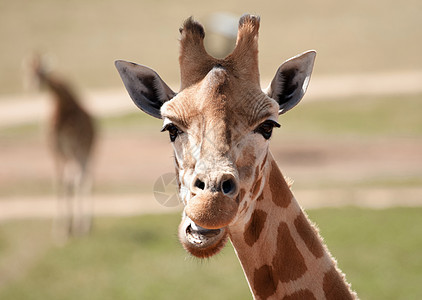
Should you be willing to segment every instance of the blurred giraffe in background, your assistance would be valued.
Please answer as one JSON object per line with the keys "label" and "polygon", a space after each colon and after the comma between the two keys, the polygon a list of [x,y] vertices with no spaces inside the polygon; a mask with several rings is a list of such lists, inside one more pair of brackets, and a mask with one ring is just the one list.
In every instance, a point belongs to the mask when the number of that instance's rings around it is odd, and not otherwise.
{"label": "blurred giraffe in background", "polygon": [[90,169],[96,135],[94,120],[82,106],[79,99],[69,84],[63,79],[49,71],[44,60],[39,55],[34,55],[25,61],[24,67],[32,79],[41,87],[45,87],[52,96],[53,104],[53,110],[49,124],[49,138],[50,146],[55,161],[58,203],[58,213],[53,226],[53,233],[56,237],[65,239],[70,236],[86,234],[91,230],[92,222],[92,213],[93,203],[87,196],[91,189],[91,182]]}

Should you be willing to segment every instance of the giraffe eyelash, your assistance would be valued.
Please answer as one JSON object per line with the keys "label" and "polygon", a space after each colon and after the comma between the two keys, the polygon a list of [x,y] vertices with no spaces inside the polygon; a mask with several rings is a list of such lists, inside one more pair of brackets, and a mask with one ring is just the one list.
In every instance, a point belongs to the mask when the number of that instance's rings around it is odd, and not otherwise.
{"label": "giraffe eyelash", "polygon": [[278,128],[281,126],[280,124],[272,120],[266,120],[257,127],[254,131],[254,133],[258,133],[260,134],[267,140],[271,137],[273,128],[275,127]]}
{"label": "giraffe eyelash", "polygon": [[174,142],[179,134],[183,133],[177,126],[172,123],[167,123],[161,130],[161,132],[168,131],[169,133],[171,143],[172,142]]}

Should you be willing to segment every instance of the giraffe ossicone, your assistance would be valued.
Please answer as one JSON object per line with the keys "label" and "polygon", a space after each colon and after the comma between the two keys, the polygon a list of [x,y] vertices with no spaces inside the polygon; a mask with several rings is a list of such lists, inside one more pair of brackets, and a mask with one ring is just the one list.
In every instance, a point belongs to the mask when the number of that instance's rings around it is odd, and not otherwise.
{"label": "giraffe ossicone", "polygon": [[178,93],[172,91],[156,72],[147,67],[123,61],[116,61],[116,66],[132,99],[139,108],[152,116],[163,119],[163,131],[168,131],[174,151],[174,158],[180,197],[184,205],[182,220],[179,226],[179,239],[186,250],[196,257],[209,257],[219,252],[230,237],[255,299],[351,299],[355,296],[318,234],[296,201],[269,150],[269,142],[273,129],[280,126],[277,122],[278,116],[288,111],[299,103],[306,91],[312,71],[316,53],[309,51],[288,60],[280,66],[268,88],[263,91],[260,85],[258,62],[258,33],[260,21],[258,16],[245,15],[240,18],[236,46],[232,53],[223,59],[214,58],[207,53],[203,43],[205,32],[202,26],[191,18],[187,19],[181,28],[180,51],[181,88]]}

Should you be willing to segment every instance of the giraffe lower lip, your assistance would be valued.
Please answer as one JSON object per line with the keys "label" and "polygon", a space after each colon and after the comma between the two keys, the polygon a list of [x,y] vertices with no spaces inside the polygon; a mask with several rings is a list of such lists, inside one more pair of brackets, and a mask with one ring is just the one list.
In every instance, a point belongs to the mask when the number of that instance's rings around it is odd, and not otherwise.
{"label": "giraffe lower lip", "polygon": [[184,217],[179,227],[179,237],[180,241],[185,249],[191,254],[196,257],[201,258],[205,258],[213,256],[217,253],[223,248],[227,241],[228,237],[228,231],[225,227],[214,229],[207,229],[199,226],[187,216]]}
{"label": "giraffe lower lip", "polygon": [[224,229],[206,229],[198,226],[194,224],[191,224],[186,227],[186,237],[189,242],[196,245],[201,246],[206,246],[213,243],[216,239],[219,239],[221,235],[224,231]]}

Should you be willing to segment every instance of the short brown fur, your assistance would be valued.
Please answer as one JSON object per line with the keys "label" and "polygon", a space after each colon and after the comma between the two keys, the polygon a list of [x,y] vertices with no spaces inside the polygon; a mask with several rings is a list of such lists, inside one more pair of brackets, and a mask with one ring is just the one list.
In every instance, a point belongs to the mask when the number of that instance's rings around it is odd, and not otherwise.
{"label": "short brown fur", "polygon": [[258,240],[260,236],[262,231],[264,228],[267,217],[267,213],[262,210],[255,210],[252,214],[250,221],[247,223],[244,234],[245,241],[248,245],[252,247]]}
{"label": "short brown fur", "polygon": [[304,290],[300,290],[288,296],[283,297],[283,300],[317,300],[311,291],[306,289]]}
{"label": "short brown fur", "polygon": [[281,222],[278,228],[277,237],[277,252],[274,258],[272,263],[274,270],[275,274],[277,274],[278,278],[281,282],[288,282],[299,278],[304,275],[307,270],[306,266],[305,261],[296,244],[290,233],[288,226],[285,222]]}
{"label": "short brown fur", "polygon": [[266,299],[275,293],[277,288],[277,284],[276,281],[278,280],[273,278],[273,271],[271,266],[267,265],[264,265],[254,271],[254,277],[253,288],[257,296],[261,299]]}
{"label": "short brown fur", "polygon": [[270,182],[270,186],[272,197],[272,201],[278,206],[283,208],[287,208],[291,202],[293,196],[279,169],[275,163],[271,167]]}
{"label": "short brown fur", "polygon": [[324,250],[321,242],[318,236],[316,229],[311,226],[305,216],[303,212],[299,214],[299,215],[294,222],[297,231],[305,243],[308,248],[316,258],[321,258],[324,254]]}
{"label": "short brown fur", "polygon": [[343,276],[338,271],[334,266],[324,275],[323,286],[324,292],[327,300],[337,300],[339,299],[346,300],[350,299],[351,300],[355,298],[350,294],[349,287],[345,284]]}

